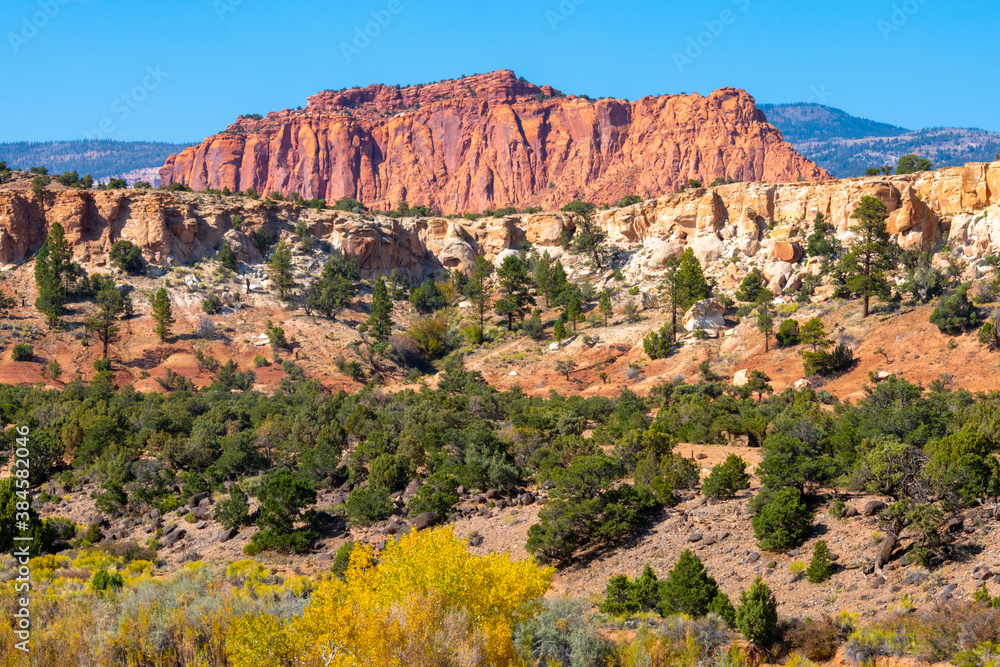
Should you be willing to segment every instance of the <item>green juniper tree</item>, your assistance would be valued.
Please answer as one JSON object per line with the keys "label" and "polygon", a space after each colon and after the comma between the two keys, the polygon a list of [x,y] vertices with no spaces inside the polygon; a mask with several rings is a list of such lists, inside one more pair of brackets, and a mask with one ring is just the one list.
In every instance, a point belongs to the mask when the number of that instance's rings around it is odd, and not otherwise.
{"label": "green juniper tree", "polygon": [[155,331],[161,342],[165,342],[170,335],[172,326],[175,321],[172,315],[172,305],[168,294],[165,288],[161,288],[151,296],[152,317],[156,323]]}
{"label": "green juniper tree", "polygon": [[499,315],[507,318],[508,329],[512,331],[516,321],[520,321],[529,313],[534,306],[534,300],[530,295],[531,279],[524,261],[517,255],[510,255],[505,258],[497,271],[498,289],[501,296],[494,304],[495,312]]}

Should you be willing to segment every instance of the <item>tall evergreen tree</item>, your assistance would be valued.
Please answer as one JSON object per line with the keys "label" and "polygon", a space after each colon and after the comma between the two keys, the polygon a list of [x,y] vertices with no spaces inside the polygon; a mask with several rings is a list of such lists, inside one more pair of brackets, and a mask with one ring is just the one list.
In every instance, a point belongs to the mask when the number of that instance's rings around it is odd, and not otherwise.
{"label": "tall evergreen tree", "polygon": [[590,203],[577,200],[567,205],[562,209],[577,215],[577,228],[572,239],[572,248],[574,252],[589,256],[594,265],[598,270],[603,269],[611,253],[606,243],[608,235],[606,231],[593,221],[593,217],[596,207]]}
{"label": "tall evergreen tree", "polygon": [[47,245],[43,245],[37,253],[34,274],[38,295],[35,302],[36,309],[46,317],[50,327],[55,325],[63,313],[67,297],[66,288],[54,267],[51,255]]}
{"label": "tall evergreen tree", "polygon": [[494,305],[497,314],[507,318],[509,331],[513,329],[515,321],[520,321],[529,313],[534,306],[534,300],[530,293],[532,282],[525,263],[518,254],[506,257],[497,272],[499,291],[501,297]]}
{"label": "tall evergreen tree", "polygon": [[295,284],[291,251],[282,240],[278,245],[267,263],[267,274],[273,285],[274,289],[278,291],[279,297],[282,301],[286,300],[289,291],[294,288]]}
{"label": "tall evergreen tree", "polygon": [[160,288],[151,298],[152,316],[156,324],[155,331],[161,342],[165,342],[170,335],[172,326],[175,321],[172,315],[172,308],[168,293],[165,288]]}
{"label": "tall evergreen tree", "polygon": [[367,321],[368,331],[373,339],[378,343],[387,343],[391,334],[393,325],[392,316],[393,304],[388,292],[387,286],[383,277],[379,277],[375,284],[370,316]]}
{"label": "tall evergreen tree", "polygon": [[485,314],[490,304],[490,290],[489,279],[493,272],[493,268],[489,261],[483,256],[477,256],[467,286],[467,293],[469,297],[476,305],[479,318],[479,324],[481,335],[485,328]]}
{"label": "tall evergreen tree", "polygon": [[687,248],[682,254],[677,268],[675,280],[676,286],[676,293],[675,298],[679,309],[686,312],[695,302],[708,298],[710,290],[699,261],[691,248]]}
{"label": "tall evergreen tree", "polygon": [[553,305],[562,305],[567,301],[571,286],[561,260],[557,260],[553,266],[551,287],[549,293],[550,298]]}
{"label": "tall evergreen tree", "polygon": [[575,332],[577,323],[582,317],[582,312],[581,299],[577,292],[573,292],[568,299],[565,311],[567,320],[573,328],[574,333]]}
{"label": "tall evergreen tree", "polygon": [[599,309],[603,316],[605,328],[608,326],[608,319],[612,312],[612,302],[610,289],[606,288],[599,294]]}
{"label": "tall evergreen tree", "polygon": [[887,210],[885,205],[875,197],[865,196],[852,218],[860,220],[859,224],[851,228],[855,235],[849,243],[848,251],[841,262],[841,269],[846,276],[848,290],[863,297],[863,317],[869,316],[869,305],[871,297],[888,297],[890,289],[886,274],[895,268],[899,252],[898,246],[891,242],[886,226]]}
{"label": "tall evergreen tree", "polygon": [[103,358],[107,360],[109,344],[115,340],[119,332],[119,328],[116,324],[120,316],[125,309],[125,302],[121,293],[111,280],[107,280],[97,295],[95,301],[97,308],[93,314],[85,319],[84,323],[86,328],[97,336],[103,345]]}
{"label": "tall evergreen tree", "polygon": [[692,250],[688,248],[683,253],[679,259],[671,257],[666,261],[664,279],[661,288],[664,292],[671,314],[671,336],[670,345],[676,344],[676,333],[678,329],[678,315],[683,315],[695,302],[707,298],[709,289],[700,265]]}
{"label": "tall evergreen tree", "polygon": [[545,251],[536,263],[533,274],[536,287],[537,293],[545,297],[546,307],[549,307],[553,283],[553,270],[551,258],[548,251]]}
{"label": "tall evergreen tree", "polygon": [[770,306],[770,302],[762,301],[757,308],[757,327],[760,332],[764,334],[765,340],[765,352],[769,352],[769,341],[774,333],[773,329],[774,325],[774,313]]}

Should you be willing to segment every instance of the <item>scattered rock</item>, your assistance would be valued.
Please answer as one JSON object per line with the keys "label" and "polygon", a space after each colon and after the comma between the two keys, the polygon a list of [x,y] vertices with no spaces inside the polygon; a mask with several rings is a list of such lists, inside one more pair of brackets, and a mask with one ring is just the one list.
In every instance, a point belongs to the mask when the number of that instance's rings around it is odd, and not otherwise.
{"label": "scattered rock", "polygon": [[221,531],[218,536],[218,541],[221,543],[227,542],[237,536],[239,531],[235,528],[232,528]]}
{"label": "scattered rock", "polygon": [[702,534],[696,532],[688,536],[687,541],[693,543],[701,541],[703,538]]}
{"label": "scattered rock", "polygon": [[863,517],[870,517],[878,514],[887,507],[886,503],[878,500],[870,500],[865,505],[863,512]]}
{"label": "scattered rock", "polygon": [[426,512],[416,516],[413,520],[412,523],[413,528],[417,530],[421,530],[434,525],[441,520],[441,515],[436,512]]}

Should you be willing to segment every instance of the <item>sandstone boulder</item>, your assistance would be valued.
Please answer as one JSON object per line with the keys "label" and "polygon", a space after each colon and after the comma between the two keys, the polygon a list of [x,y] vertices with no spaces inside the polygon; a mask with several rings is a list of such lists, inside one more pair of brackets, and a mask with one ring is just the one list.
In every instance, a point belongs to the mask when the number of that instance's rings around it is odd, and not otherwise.
{"label": "sandstone boulder", "polygon": [[726,325],[724,317],[725,307],[713,299],[706,299],[695,303],[684,316],[682,322],[687,331],[692,332],[700,327],[705,330],[714,329],[724,329]]}

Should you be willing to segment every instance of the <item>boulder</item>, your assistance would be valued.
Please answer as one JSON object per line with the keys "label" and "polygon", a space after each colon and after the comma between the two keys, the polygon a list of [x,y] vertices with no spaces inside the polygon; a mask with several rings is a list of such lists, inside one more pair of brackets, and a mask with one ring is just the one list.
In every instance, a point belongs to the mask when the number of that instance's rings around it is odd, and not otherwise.
{"label": "boulder", "polygon": [[416,516],[412,522],[413,529],[420,530],[433,526],[441,520],[441,515],[436,512],[426,512]]}
{"label": "boulder", "polygon": [[412,479],[408,484],[405,489],[403,493],[403,498],[410,498],[414,496],[418,492],[421,485],[418,479]]}
{"label": "boulder", "polygon": [[715,233],[699,236],[689,242],[689,246],[697,258],[703,266],[719,261],[727,250],[724,243]]}
{"label": "boulder", "polygon": [[734,374],[733,381],[733,386],[738,387],[742,387],[749,383],[749,369],[743,369],[738,371]]}
{"label": "boulder", "polygon": [[725,306],[713,299],[706,299],[695,303],[686,313],[682,321],[686,330],[692,332],[699,328],[706,329],[725,329]]}
{"label": "boulder", "polygon": [[792,264],[798,263],[801,259],[803,255],[803,251],[799,244],[791,241],[783,240],[779,240],[774,245],[770,254],[771,259]]}
{"label": "boulder", "polygon": [[209,494],[206,492],[202,492],[191,495],[187,503],[187,507],[192,508],[198,507],[202,500],[208,498]]}
{"label": "boulder", "polygon": [[878,514],[887,507],[886,503],[878,500],[870,500],[865,505],[863,512],[863,517],[870,517]]}
{"label": "boulder", "polygon": [[218,535],[217,542],[223,543],[228,541],[232,539],[238,535],[239,530],[235,528],[231,528],[221,531]]}

